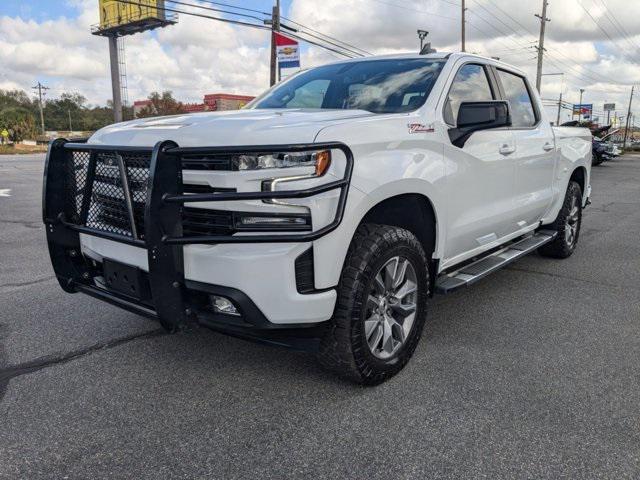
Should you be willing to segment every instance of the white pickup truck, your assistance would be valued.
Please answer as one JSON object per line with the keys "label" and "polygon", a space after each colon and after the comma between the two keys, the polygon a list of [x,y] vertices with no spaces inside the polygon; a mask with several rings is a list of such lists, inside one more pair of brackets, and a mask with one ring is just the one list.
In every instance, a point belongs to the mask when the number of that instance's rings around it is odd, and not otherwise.
{"label": "white pickup truck", "polygon": [[398,372],[408,362],[421,336],[430,295],[457,291],[535,249],[547,257],[566,258],[576,249],[583,211],[590,197],[591,134],[587,129],[551,127],[538,95],[522,72],[500,61],[462,53],[373,57],[335,63],[304,71],[273,87],[241,111],[211,112],[130,121],[102,128],[86,141],[55,140],[50,145],[44,179],[43,214],[52,264],[63,290],[85,293],[156,320],[170,330],[200,324],[233,335],[314,351],[324,365],[359,382],[376,385]]}

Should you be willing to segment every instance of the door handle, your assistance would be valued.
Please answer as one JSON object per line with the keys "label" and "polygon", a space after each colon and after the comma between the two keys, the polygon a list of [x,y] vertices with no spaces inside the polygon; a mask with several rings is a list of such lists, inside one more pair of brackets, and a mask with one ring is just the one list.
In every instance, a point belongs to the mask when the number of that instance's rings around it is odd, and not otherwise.
{"label": "door handle", "polygon": [[548,142],[544,144],[543,149],[543,150],[548,152],[549,151],[553,150],[555,148],[554,145]]}
{"label": "door handle", "polygon": [[508,155],[515,152],[516,150],[515,146],[509,145],[510,144],[505,144],[501,146],[499,150],[499,153],[503,155]]}

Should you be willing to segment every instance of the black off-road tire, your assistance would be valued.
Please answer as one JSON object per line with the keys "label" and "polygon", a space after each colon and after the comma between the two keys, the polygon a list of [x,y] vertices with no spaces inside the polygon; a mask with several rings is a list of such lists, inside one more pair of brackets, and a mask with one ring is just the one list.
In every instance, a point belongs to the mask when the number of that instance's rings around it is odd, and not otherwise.
{"label": "black off-road tire", "polygon": [[[323,366],[358,383],[369,385],[379,384],[390,378],[401,370],[409,360],[414,352],[420,338],[426,317],[426,306],[429,289],[428,259],[423,247],[413,233],[399,227],[371,224],[363,224],[358,228],[349,248],[337,290],[338,296],[334,315],[327,328],[319,349],[318,358]],[[399,255],[408,260],[415,271],[417,280],[416,309],[413,325],[400,349],[391,357],[383,360],[373,355],[368,345],[364,330],[365,301],[369,294],[374,277],[386,262]]]}
{"label": "black off-road tire", "polygon": [[[582,217],[582,191],[578,183],[574,181],[570,181],[568,186],[563,205],[554,223],[542,228],[558,232],[557,237],[551,242],[541,247],[538,251],[543,256],[562,259],[567,258],[573,254],[578,242],[580,232]],[[567,230],[569,226],[568,220],[571,216],[572,205],[577,206],[577,228],[571,242],[567,240]]]}

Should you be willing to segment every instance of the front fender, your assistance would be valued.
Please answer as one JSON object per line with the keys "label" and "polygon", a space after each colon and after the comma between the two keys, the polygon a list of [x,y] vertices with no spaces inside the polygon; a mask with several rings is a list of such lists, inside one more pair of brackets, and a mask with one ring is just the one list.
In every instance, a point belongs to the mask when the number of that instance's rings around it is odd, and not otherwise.
{"label": "front fender", "polygon": [[[446,224],[446,214],[445,203],[441,193],[444,189],[445,175],[444,148],[440,138],[433,133],[412,133],[407,124],[424,122],[423,118],[416,114],[373,117],[327,127],[318,132],[315,142],[323,142],[331,139],[347,144],[354,155],[354,167],[343,221],[335,231],[314,242],[315,274],[315,288],[329,288],[337,285],[347,252],[355,231],[365,215],[380,202],[398,195],[409,194],[423,195],[431,202],[438,226]],[[440,234],[446,230],[437,227],[434,257],[440,258],[445,239]]]}
{"label": "front fender", "polygon": [[399,195],[410,194],[417,194],[424,196],[426,200],[431,202],[436,220],[435,245],[434,258],[440,258],[440,249],[444,242],[442,236],[445,211],[442,205],[435,186],[419,179],[411,178],[407,179],[397,179],[381,185],[369,192],[362,191],[352,183],[349,191],[347,205],[343,221],[338,229],[314,242],[315,286],[319,289],[334,287],[339,282],[340,276],[349,246],[358,227],[367,213],[377,205],[385,200]]}

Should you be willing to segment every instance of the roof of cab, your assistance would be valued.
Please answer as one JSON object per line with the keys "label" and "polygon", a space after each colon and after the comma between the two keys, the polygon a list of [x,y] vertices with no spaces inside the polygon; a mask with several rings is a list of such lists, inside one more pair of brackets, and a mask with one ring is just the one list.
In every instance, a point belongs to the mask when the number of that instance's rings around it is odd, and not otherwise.
{"label": "roof of cab", "polygon": [[402,53],[379,55],[351,58],[334,62],[330,62],[330,64],[338,64],[355,62],[360,61],[370,61],[390,59],[433,59],[435,60],[450,59],[456,60],[460,58],[465,58],[482,60],[485,63],[497,66],[501,66],[510,70],[524,75],[523,71],[514,66],[493,58],[471,53],[463,52],[439,52],[427,54],[413,53]]}

